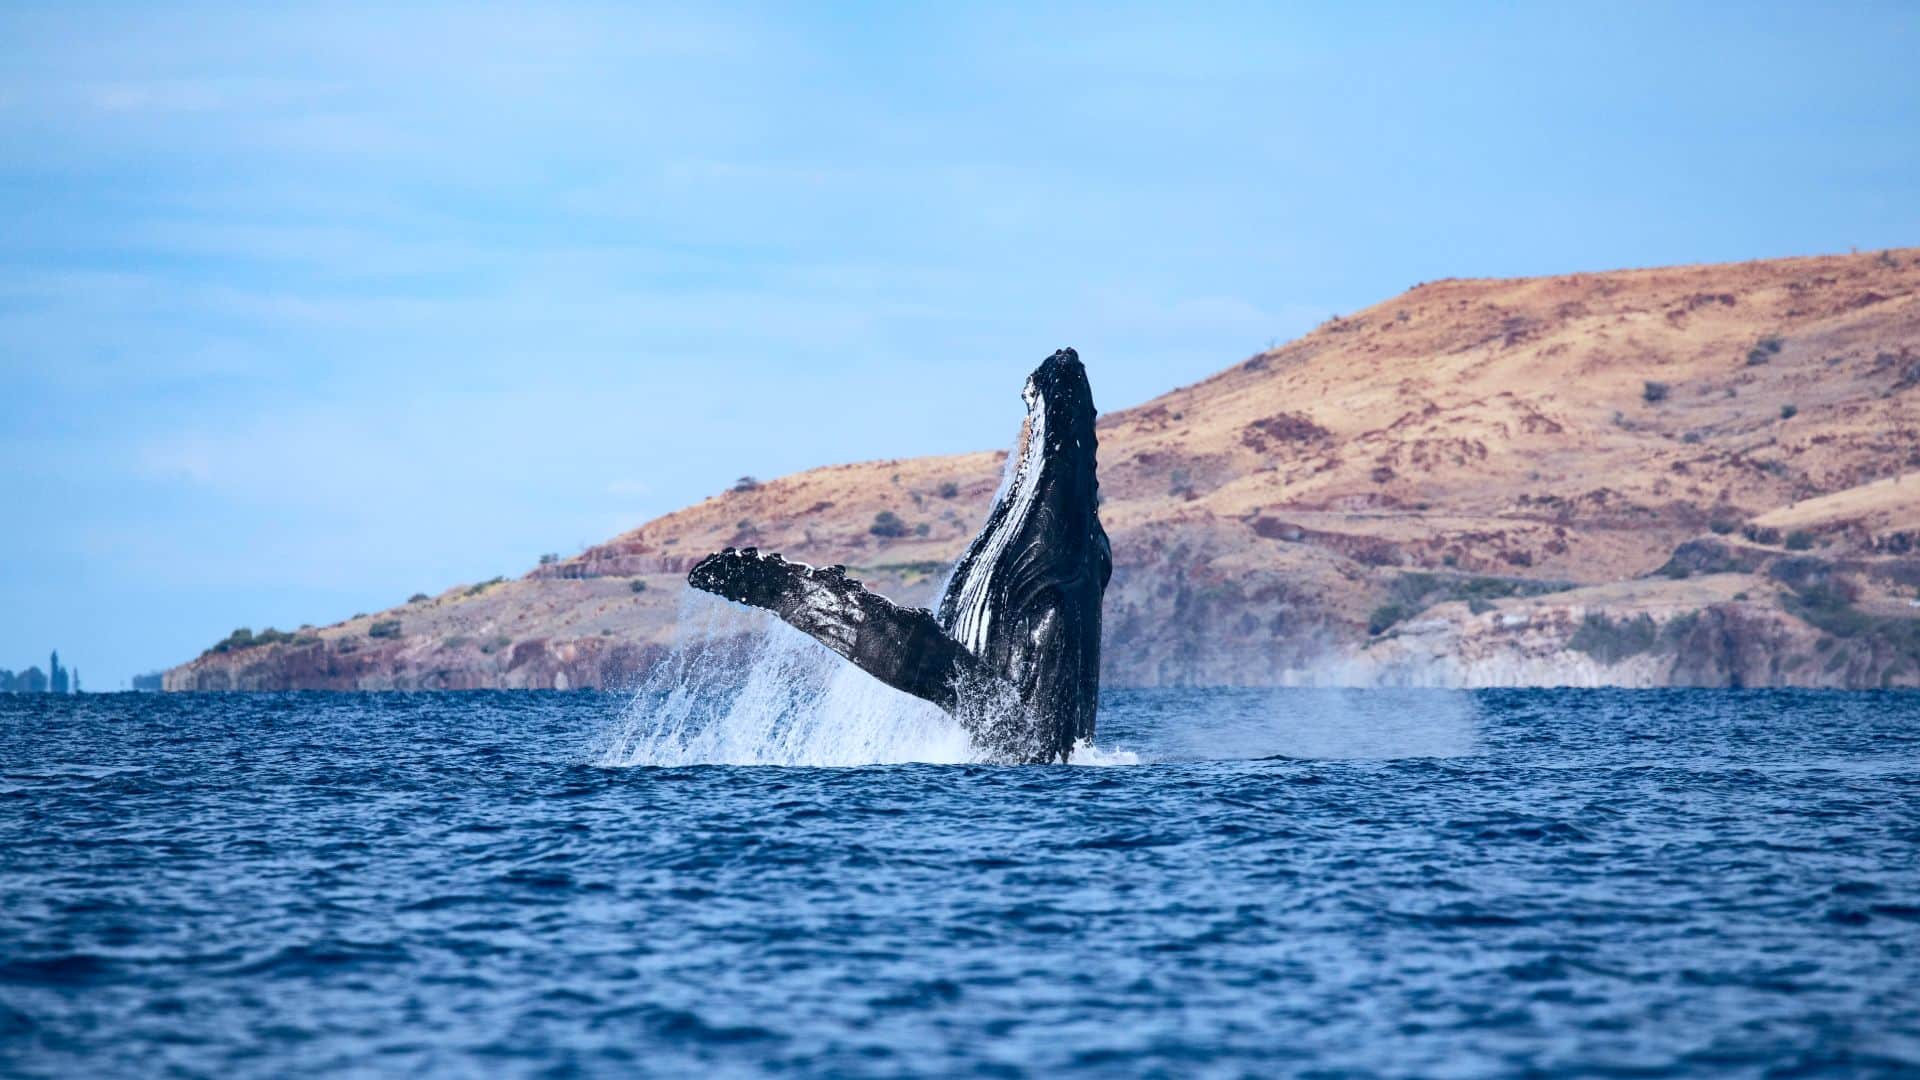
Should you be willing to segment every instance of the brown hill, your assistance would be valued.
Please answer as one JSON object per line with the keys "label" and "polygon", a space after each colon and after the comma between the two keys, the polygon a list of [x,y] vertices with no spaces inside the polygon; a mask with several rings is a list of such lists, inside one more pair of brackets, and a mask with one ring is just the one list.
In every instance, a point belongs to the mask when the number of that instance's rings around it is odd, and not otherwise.
{"label": "brown hill", "polygon": [[[1107,680],[1116,685],[1345,683],[1920,686],[1920,249],[1870,254],[1505,280],[1451,280],[1425,284],[1198,383],[1101,419],[1100,471],[1117,567],[1107,603]],[[827,467],[726,492],[514,581],[451,589],[437,597],[293,637],[213,651],[167,674],[168,689],[552,687],[609,686],[646,667],[669,641],[684,573],[697,557],[723,546],[756,546],[817,563],[842,562],[891,595],[923,602],[981,520],[1004,455],[984,453]]]}

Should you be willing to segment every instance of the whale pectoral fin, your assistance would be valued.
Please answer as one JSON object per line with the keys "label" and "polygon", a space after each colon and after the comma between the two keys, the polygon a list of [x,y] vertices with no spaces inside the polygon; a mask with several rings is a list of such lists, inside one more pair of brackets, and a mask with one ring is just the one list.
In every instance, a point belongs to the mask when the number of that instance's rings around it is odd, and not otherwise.
{"label": "whale pectoral fin", "polygon": [[849,578],[841,567],[816,568],[751,549],[729,549],[701,560],[688,574],[689,585],[734,601],[769,611],[888,685],[955,713],[960,687],[994,680],[980,659],[941,630],[930,611],[900,606]]}

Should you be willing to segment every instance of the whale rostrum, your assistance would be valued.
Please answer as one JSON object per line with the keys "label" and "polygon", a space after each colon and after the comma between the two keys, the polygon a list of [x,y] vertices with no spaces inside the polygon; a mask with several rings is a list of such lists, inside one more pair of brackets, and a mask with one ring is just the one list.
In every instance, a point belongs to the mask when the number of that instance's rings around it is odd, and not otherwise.
{"label": "whale rostrum", "polygon": [[1024,385],[1027,419],[986,522],[957,565],[934,611],[905,607],[867,589],[838,566],[817,568],[750,548],[712,554],[694,566],[687,579],[693,587],[771,612],[884,683],[932,703],[954,715],[982,749],[995,759],[1032,762],[1063,761],[1094,733],[1098,696],[1102,599],[1111,573],[1111,546],[1098,518],[1095,411],[1084,367],[1073,349],[1061,349],[1041,363]]}

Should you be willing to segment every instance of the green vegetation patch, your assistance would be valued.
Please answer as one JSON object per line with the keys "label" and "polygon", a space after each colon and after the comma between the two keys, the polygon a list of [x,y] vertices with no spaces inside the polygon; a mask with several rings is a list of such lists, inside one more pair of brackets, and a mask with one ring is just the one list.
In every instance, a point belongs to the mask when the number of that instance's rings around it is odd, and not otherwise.
{"label": "green vegetation patch", "polygon": [[1395,625],[1437,604],[1453,601],[1465,601],[1472,612],[1483,613],[1492,609],[1496,600],[1548,594],[1574,588],[1573,583],[1489,576],[1424,572],[1410,572],[1399,574],[1390,585],[1384,602],[1369,615],[1368,632],[1376,636]]}
{"label": "green vegetation patch", "polygon": [[401,621],[396,619],[379,620],[372,623],[367,630],[367,637],[379,639],[399,637],[401,630]]}
{"label": "green vegetation patch", "polygon": [[1869,634],[1875,629],[1876,618],[1854,608],[1852,600],[1843,591],[1821,584],[1801,589],[1783,597],[1783,607],[1806,622],[1837,638],[1848,639]]}
{"label": "green vegetation patch", "polygon": [[281,631],[268,627],[257,633],[246,627],[236,629],[224,639],[209,648],[206,652],[222,654],[248,648],[281,644],[309,644],[319,641],[315,635]]}
{"label": "green vegetation patch", "polygon": [[1375,608],[1369,616],[1368,631],[1371,636],[1378,636],[1395,625],[1418,612],[1400,604],[1385,604]]}
{"label": "green vegetation patch", "polygon": [[906,523],[894,511],[884,510],[876,515],[868,531],[873,535],[885,538],[897,538],[907,536],[910,530]]}
{"label": "green vegetation patch", "polygon": [[504,577],[498,576],[491,579],[470,586],[463,591],[463,596],[469,598],[477,596],[485,592],[491,588],[504,582]]}
{"label": "green vegetation patch", "polygon": [[1655,573],[1674,579],[1684,579],[1697,574],[1702,575],[1754,572],[1759,562],[1753,554],[1718,541],[1701,538],[1682,543]]}
{"label": "green vegetation patch", "polygon": [[1611,665],[1634,656],[1674,647],[1692,632],[1699,619],[1699,612],[1690,612],[1661,624],[1645,613],[1629,618],[1615,619],[1603,613],[1588,613],[1568,643],[1569,648],[1586,654],[1605,664]]}
{"label": "green vegetation patch", "polygon": [[1783,340],[1777,336],[1770,335],[1760,339],[1752,349],[1747,353],[1746,362],[1748,366],[1761,366],[1770,362],[1772,358],[1780,352],[1783,346]]}
{"label": "green vegetation patch", "polygon": [[1854,605],[1856,594],[1846,583],[1824,576],[1801,585],[1782,598],[1782,605],[1787,611],[1835,638],[1854,642],[1855,650],[1835,649],[1826,669],[1833,672],[1843,662],[1840,658],[1861,649],[1887,658],[1883,678],[1920,663],[1920,618],[1875,615],[1858,610]]}
{"label": "green vegetation patch", "polygon": [[1490,576],[1412,572],[1399,575],[1389,589],[1389,601],[1409,605],[1418,604],[1416,611],[1440,603],[1457,600],[1472,600],[1490,601],[1515,597],[1538,596],[1567,590],[1574,587],[1574,583]]}

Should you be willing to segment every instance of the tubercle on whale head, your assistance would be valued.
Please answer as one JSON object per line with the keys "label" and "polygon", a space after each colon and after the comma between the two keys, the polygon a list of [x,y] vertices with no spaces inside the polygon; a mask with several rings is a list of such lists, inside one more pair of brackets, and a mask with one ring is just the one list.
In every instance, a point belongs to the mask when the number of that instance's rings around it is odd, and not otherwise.
{"label": "tubercle on whale head", "polygon": [[[1097,514],[1098,500],[1096,420],[1098,416],[1085,366],[1073,348],[1063,348],[1052,354],[1033,371],[1022,390],[1029,412],[1016,453],[1039,464],[1047,488],[1070,490],[1084,497]],[[1044,432],[1046,446],[1033,446],[1030,440]]]}
{"label": "tubercle on whale head", "polygon": [[1023,396],[1032,414],[1037,404],[1045,407],[1048,428],[1062,434],[1081,434],[1081,427],[1088,434],[1097,415],[1085,366],[1073,348],[1063,348],[1053,353],[1030,374],[1023,389]]}
{"label": "tubercle on whale head", "polygon": [[[1072,488],[1096,491],[1097,415],[1085,366],[1074,349],[1066,348],[1055,351],[1030,374],[1021,392],[1028,411],[1014,452],[1016,459],[1035,463],[1053,486],[1067,478],[1060,470],[1063,463],[1070,468]],[[1045,445],[1034,445],[1035,437],[1045,436]]]}

